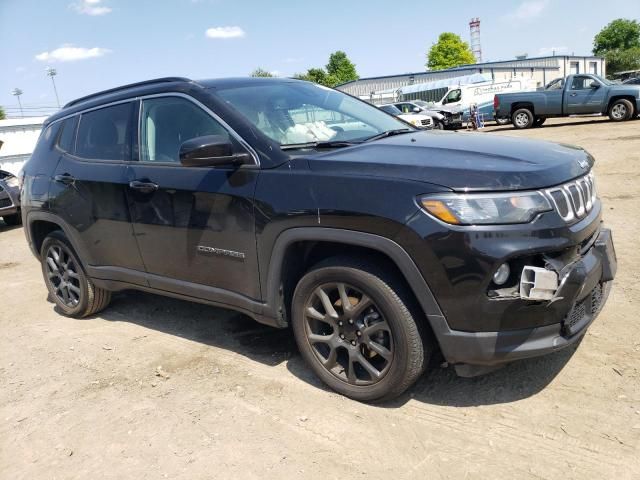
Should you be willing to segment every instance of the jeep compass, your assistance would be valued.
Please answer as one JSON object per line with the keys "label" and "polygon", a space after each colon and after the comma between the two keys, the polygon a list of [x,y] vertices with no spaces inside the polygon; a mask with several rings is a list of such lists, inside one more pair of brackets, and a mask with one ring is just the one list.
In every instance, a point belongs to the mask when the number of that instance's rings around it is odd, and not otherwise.
{"label": "jeep compass", "polygon": [[602,205],[597,195],[592,156],[578,147],[481,134],[420,131],[373,106],[335,90],[298,80],[251,78],[194,81],[173,76],[125,86],[74,100],[47,120],[35,150],[21,177],[22,216],[29,245],[39,261],[50,296],[63,314],[74,317],[92,316],[108,305],[112,292],[135,289],[234,309],[275,328],[291,328],[301,354],[320,379],[340,393],[365,402],[398,396],[418,378],[436,351],[463,376],[475,376],[510,361],[550,353],[578,342],[604,305],[617,267],[611,232],[602,226]]}

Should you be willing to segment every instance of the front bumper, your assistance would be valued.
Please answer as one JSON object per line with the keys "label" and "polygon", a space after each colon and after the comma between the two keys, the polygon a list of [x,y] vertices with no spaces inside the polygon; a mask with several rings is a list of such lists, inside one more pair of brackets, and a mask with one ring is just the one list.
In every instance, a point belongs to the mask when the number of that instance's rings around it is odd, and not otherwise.
{"label": "front bumper", "polygon": [[[597,316],[606,302],[617,267],[617,261],[610,230],[602,229],[592,247],[565,274],[553,300],[544,303],[552,304],[555,300],[562,301],[570,300],[564,319],[559,323],[534,328],[491,332],[471,332],[451,330],[444,318],[439,325],[432,325],[437,335],[443,355],[449,363],[458,365],[495,366],[515,360],[543,355],[562,349],[579,341],[584,335],[587,329]],[[458,369],[463,376],[471,376],[477,373],[472,369]],[[484,373],[479,368],[478,373]]]}

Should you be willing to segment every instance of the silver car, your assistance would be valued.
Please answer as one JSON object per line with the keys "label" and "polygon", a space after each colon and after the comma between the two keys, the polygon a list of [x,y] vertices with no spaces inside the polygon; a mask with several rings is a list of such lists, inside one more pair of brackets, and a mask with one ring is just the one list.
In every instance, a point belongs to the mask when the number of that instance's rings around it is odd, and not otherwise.
{"label": "silver car", "polygon": [[2,170],[0,170],[0,215],[6,224],[12,226],[21,224],[20,201],[20,190],[19,181],[17,177],[10,173]]}

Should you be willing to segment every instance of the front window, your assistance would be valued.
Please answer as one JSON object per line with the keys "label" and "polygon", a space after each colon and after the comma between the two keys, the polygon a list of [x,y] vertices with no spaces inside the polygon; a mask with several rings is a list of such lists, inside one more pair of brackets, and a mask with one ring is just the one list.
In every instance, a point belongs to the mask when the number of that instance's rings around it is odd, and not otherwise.
{"label": "front window", "polygon": [[445,104],[456,103],[460,101],[461,99],[461,92],[460,88],[455,90],[451,90],[446,96],[442,103]]}
{"label": "front window", "polygon": [[407,128],[406,124],[387,115],[375,107],[337,91],[313,84],[298,82],[283,82],[224,88],[215,91],[219,96],[237,110],[263,133],[283,146],[326,141],[360,141],[387,131]]}

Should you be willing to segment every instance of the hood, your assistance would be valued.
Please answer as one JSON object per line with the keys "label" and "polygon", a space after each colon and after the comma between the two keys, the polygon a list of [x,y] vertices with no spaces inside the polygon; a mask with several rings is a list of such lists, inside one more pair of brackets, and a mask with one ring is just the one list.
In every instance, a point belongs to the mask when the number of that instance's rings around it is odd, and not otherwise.
{"label": "hood", "polygon": [[557,185],[587,173],[593,164],[593,158],[581,148],[547,142],[496,136],[485,133],[458,133],[434,131],[406,134],[307,157],[311,170],[324,171],[345,175],[357,175],[403,179],[440,185],[456,191],[495,191],[537,189]]}

